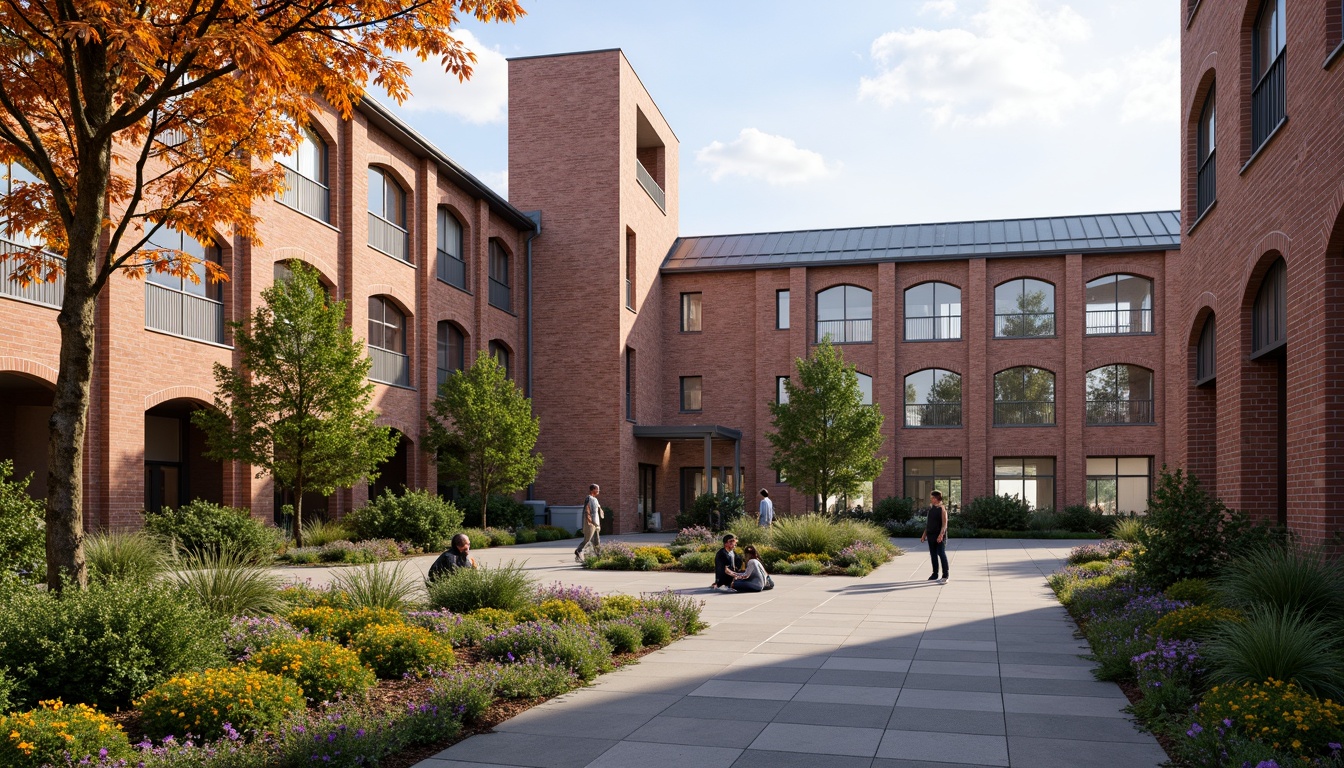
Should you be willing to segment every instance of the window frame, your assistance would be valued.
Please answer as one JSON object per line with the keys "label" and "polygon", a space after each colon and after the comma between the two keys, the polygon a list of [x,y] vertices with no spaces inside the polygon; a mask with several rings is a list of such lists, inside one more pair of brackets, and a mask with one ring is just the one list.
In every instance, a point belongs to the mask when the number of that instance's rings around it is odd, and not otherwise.
{"label": "window frame", "polygon": [[[379,294],[375,294],[368,297],[368,324],[369,322],[367,345],[381,350],[407,356],[409,327],[407,315],[389,297]],[[387,331],[390,326],[387,321],[389,310],[399,316],[400,324],[396,326],[400,340],[400,349],[394,349],[386,345]],[[373,328],[375,321],[379,324],[380,331],[376,343]],[[379,315],[375,320],[373,305],[375,301],[379,303],[380,310]]]}
{"label": "window frame", "polygon": [[[704,313],[703,291],[680,292],[680,323],[679,328],[681,333],[703,333]],[[694,313],[688,311],[693,296],[696,307]],[[692,318],[697,327],[693,328],[688,327]]]}
{"label": "window frame", "polygon": [[1286,313],[1287,277],[1285,260],[1280,257],[1272,263],[1262,279],[1253,303],[1252,314],[1252,342],[1250,359],[1255,360],[1278,351],[1287,346],[1287,320]]}
{"label": "window frame", "polygon": [[[1112,363],[1088,370],[1085,375],[1085,425],[1090,426],[1152,426],[1156,424],[1155,415],[1156,400],[1155,396],[1156,376],[1154,371],[1139,365],[1127,363]],[[1130,379],[1135,370],[1147,373],[1149,391],[1146,398],[1134,399],[1132,384],[1122,399],[1117,391],[1116,396],[1103,399],[1094,399],[1093,374],[1123,367],[1127,369],[1126,379]],[[1138,409],[1139,417],[1126,420],[1120,414],[1126,411],[1133,415],[1135,403],[1146,403]],[[1142,419],[1146,412],[1147,420]],[[1108,413],[1110,420],[1105,420]]]}
{"label": "window frame", "polygon": [[[874,377],[868,374],[856,370],[856,374],[861,394],[861,404],[869,406],[875,405],[875,386]],[[866,379],[867,387],[866,394],[867,400],[865,403],[862,399],[865,393],[865,380]]]}
{"label": "window frame", "polygon": [[[957,429],[963,427],[963,416],[964,395],[961,391],[962,375],[946,369],[932,367],[910,372],[903,379],[905,397],[903,399],[903,428],[914,429]],[[921,409],[913,412],[923,414],[928,413],[929,406],[952,406],[952,403],[913,403],[909,401],[910,389],[910,378],[932,371],[933,377],[931,388],[936,387],[941,379],[951,375],[957,378],[960,397],[955,405],[955,423],[926,423],[922,414],[918,420],[918,424],[911,424],[912,409]]]}
{"label": "window frame", "polygon": [[[1026,365],[1012,367],[996,372],[993,379],[993,427],[1052,427],[1057,425],[1057,404],[1056,373],[1047,369]],[[1029,371],[1041,372],[1049,375],[1051,384],[1050,391],[1051,399],[1047,401],[1039,400],[999,400],[999,376],[1022,371],[1022,386],[1025,391]],[[1030,404],[1041,405],[1046,403],[1050,405],[1050,417],[1048,422],[1025,422],[1017,423],[1001,421],[999,405],[1026,405]]]}
{"label": "window frame", "polygon": [[[964,474],[965,460],[961,457],[944,457],[904,457],[902,464],[902,491],[905,498],[913,499],[916,509],[924,507],[923,500],[927,498],[927,494],[915,494],[911,486],[911,479],[915,478],[915,482],[928,481],[932,488],[943,492],[950,514],[959,510],[961,496],[964,486]],[[917,461],[933,461],[933,475],[911,474],[910,463]],[[957,471],[955,475],[940,471],[940,462],[957,462]],[[947,486],[940,486],[940,481],[947,481]],[[956,490],[952,489],[952,482],[956,482]]]}
{"label": "window frame", "polygon": [[1216,131],[1217,127],[1216,106],[1216,89],[1217,81],[1216,77],[1211,83],[1201,108],[1196,128],[1196,198],[1195,217],[1196,221],[1206,213],[1217,200],[1216,169]]}
{"label": "window frame", "polygon": [[777,289],[775,292],[776,297],[775,301],[776,321],[775,326],[776,330],[790,330],[791,326],[790,318],[791,296],[790,289]]}
{"label": "window frame", "polygon": [[789,402],[786,384],[792,377],[787,376],[776,376],[776,404],[784,405]]}
{"label": "window frame", "polygon": [[1216,313],[1210,312],[1206,318],[1201,330],[1196,349],[1196,368],[1194,386],[1199,387],[1215,383],[1217,378],[1216,325]]}
{"label": "window frame", "polygon": [[[383,168],[373,165],[368,165],[369,175],[376,174],[381,178],[381,187],[379,197],[382,203],[382,211],[376,211],[372,210],[372,196],[370,193],[367,207],[369,213],[404,231],[408,231],[406,210],[408,194],[390,172]],[[400,219],[392,219],[387,217],[389,188],[394,191],[398,203],[397,210]]]}
{"label": "window frame", "polygon": [[[992,460],[992,487],[995,495],[1002,495],[999,486],[1000,481],[1011,482],[1020,479],[1023,484],[1022,493],[1017,497],[1027,502],[1026,493],[1026,481],[1031,480],[1038,480],[1042,478],[1050,479],[1051,497],[1048,504],[1032,506],[1033,509],[1050,509],[1057,508],[1058,492],[1058,476],[1059,464],[1058,457],[1050,456],[994,456]],[[1038,472],[1029,476],[1026,472],[1026,464],[1030,461],[1040,462],[1049,461],[1051,465],[1050,474]],[[1016,475],[1000,474],[1000,462],[1020,462],[1022,468],[1021,473]]]}
{"label": "window frame", "polygon": [[[1085,456],[1085,486],[1088,504],[1092,509],[1101,511],[1105,514],[1126,514],[1132,512],[1146,512],[1152,497],[1153,483],[1153,456]],[[1142,477],[1146,480],[1147,492],[1143,510],[1120,510],[1120,480],[1124,478],[1132,479]],[[1105,480],[1113,480],[1116,496],[1116,508],[1108,512],[1102,509],[1097,501],[1099,487],[1098,483]],[[1121,460],[1141,459],[1147,461],[1147,470],[1145,474],[1121,474],[1120,469]],[[1115,462],[1116,468],[1114,474],[1093,473],[1088,465],[1094,460],[1111,460]]]}
{"label": "window frame", "polygon": [[[1155,288],[1154,281],[1146,276],[1129,273],[1112,273],[1094,278],[1084,283],[1084,336],[1119,336],[1154,335],[1153,320],[1155,297]],[[1141,305],[1136,309],[1132,308],[1125,310],[1131,318],[1137,310],[1140,320],[1140,331],[1120,331],[1120,279],[1129,279],[1143,281],[1147,286],[1147,308]],[[1087,308],[1095,305],[1088,302],[1088,293],[1093,290],[1093,285],[1108,279],[1114,287],[1114,297],[1110,309],[1094,310]],[[1092,325],[1091,316],[1094,312],[1108,312],[1114,315],[1115,323],[1111,325]],[[1093,331],[1094,327],[1116,329],[1108,331]]]}
{"label": "window frame", "polygon": [[[453,372],[465,370],[466,360],[467,335],[458,324],[450,320],[442,320],[437,323],[436,340],[436,363],[438,374],[438,382],[440,387]],[[458,338],[456,360],[448,359],[452,356],[453,342],[452,334],[456,334]],[[456,366],[451,365],[456,361]]]}
{"label": "window frame", "polygon": [[[684,413],[699,413],[703,411],[703,375],[679,376],[679,412]],[[697,395],[700,401],[697,408],[687,408],[687,384],[693,381],[696,383]]]}
{"label": "window frame", "polygon": [[487,346],[487,352],[503,369],[507,379],[512,380],[514,372],[511,365],[512,361],[512,350],[502,340],[496,339],[492,339]]}
{"label": "window frame", "polygon": [[[961,329],[962,311],[962,289],[958,286],[938,280],[929,280],[908,287],[902,292],[904,325],[903,342],[910,343],[945,341],[958,341],[962,339]],[[925,286],[931,286],[933,291],[931,308],[933,315],[911,315],[910,310],[910,292]],[[939,314],[939,296],[940,288],[953,290],[957,292],[956,314]],[[912,336],[911,331],[911,320],[933,320],[933,330],[932,337]],[[940,335],[943,320],[947,320],[949,328],[955,325],[956,335]]]}
{"label": "window frame", "polygon": [[[1052,282],[1032,277],[1017,277],[1002,282],[994,287],[994,339],[1027,339],[1056,338],[1058,334],[1057,316],[1058,312],[1056,300],[1057,286]],[[1008,318],[1045,316],[1049,316],[1049,333],[1015,334],[1008,334],[1003,331]],[[1020,310],[1023,298],[1027,293],[1026,288],[1028,282],[1037,283],[1048,288],[1048,299],[1050,310],[1046,312],[1024,312]],[[1013,284],[1019,284],[1015,300],[1020,311],[1000,314],[998,306],[1000,300],[999,291]]]}
{"label": "window frame", "polygon": [[[850,344],[873,344],[873,291],[860,285],[852,284],[837,284],[815,292],[814,296],[815,318],[815,343],[820,343],[827,337],[833,345]],[[837,318],[822,317],[821,307],[822,297],[837,290],[841,291],[841,316]],[[857,315],[851,316],[850,290],[866,293],[868,309],[866,317]],[[841,323],[844,338],[836,339],[831,333],[822,334],[822,323],[837,323]],[[855,332],[856,339],[850,339],[850,323],[861,323],[867,321],[866,338],[862,338],[865,334]],[[863,326],[855,326],[856,330]]]}
{"label": "window frame", "polygon": [[[470,280],[467,274],[465,255],[465,225],[447,205],[437,207],[436,220],[436,277],[439,281],[469,293]],[[455,246],[455,253],[451,250],[445,250],[445,225],[449,221],[456,230],[455,243],[446,243]],[[463,281],[460,285],[450,278],[449,260],[458,262]]]}
{"label": "window frame", "polygon": [[626,346],[625,351],[624,370],[625,378],[625,419],[632,423],[637,421],[636,385],[637,381],[637,361],[636,352],[631,346]]}

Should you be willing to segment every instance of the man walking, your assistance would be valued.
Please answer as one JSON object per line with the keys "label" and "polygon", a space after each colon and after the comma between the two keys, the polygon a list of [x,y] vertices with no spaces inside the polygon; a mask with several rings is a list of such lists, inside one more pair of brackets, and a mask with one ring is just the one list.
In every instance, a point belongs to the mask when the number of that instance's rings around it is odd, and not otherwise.
{"label": "man walking", "polygon": [[763,488],[760,492],[761,500],[759,504],[759,525],[762,527],[770,527],[774,519],[773,504],[768,491]]}
{"label": "man walking", "polygon": [[591,544],[594,552],[598,552],[600,547],[600,525],[603,514],[601,505],[598,499],[600,492],[599,484],[590,484],[589,493],[584,504],[583,521],[583,540],[575,552],[576,561],[582,563],[584,550]]}

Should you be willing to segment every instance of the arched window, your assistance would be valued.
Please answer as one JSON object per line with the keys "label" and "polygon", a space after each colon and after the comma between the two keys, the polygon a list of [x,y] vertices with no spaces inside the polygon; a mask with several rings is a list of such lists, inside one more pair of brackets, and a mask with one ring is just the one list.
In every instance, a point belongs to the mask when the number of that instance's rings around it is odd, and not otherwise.
{"label": "arched window", "polygon": [[994,425],[1002,426],[1053,425],[1055,421],[1055,409],[1054,374],[1047,370],[1026,366],[1007,369],[994,375]]}
{"label": "arched window", "polygon": [[438,385],[442,386],[453,372],[463,370],[465,366],[465,336],[457,325],[449,321],[439,321],[437,331],[437,355]]}
{"label": "arched window", "polygon": [[503,342],[496,340],[492,340],[488,346],[488,352],[504,370],[505,375],[508,379],[512,377],[511,364],[511,354],[509,349]]}
{"label": "arched window", "polygon": [[383,170],[370,166],[368,170],[368,200],[369,222],[368,244],[378,250],[410,264],[409,234],[406,227],[406,206],[405,193],[392,177]]}
{"label": "arched window", "polygon": [[507,311],[511,311],[511,286],[509,254],[498,240],[492,238],[489,243],[489,293],[488,300],[491,305]]}
{"label": "arched window", "polygon": [[947,427],[962,426],[961,399],[961,378],[959,374],[940,369],[925,369],[905,376],[905,427]]}
{"label": "arched window", "polygon": [[995,288],[995,336],[999,338],[1046,337],[1055,335],[1054,286],[1050,283],[1034,279],[1025,278],[1008,281]]}
{"label": "arched window", "polygon": [[1198,123],[1196,167],[1197,171],[1196,206],[1196,217],[1200,216],[1216,201],[1216,168],[1215,161],[1216,139],[1216,82],[1210,84],[1208,93],[1201,109]]}
{"label": "arched window", "polygon": [[871,406],[874,402],[873,393],[873,380],[871,376],[857,371],[857,376],[861,397],[862,404]]}
{"label": "arched window", "polygon": [[[191,268],[195,279],[149,270],[145,288],[145,324],[148,328],[189,338],[216,343],[224,343],[224,327],[223,284],[209,282],[205,262],[220,263],[219,250],[212,246],[205,246],[190,236],[163,226],[149,238],[145,248],[184,253],[198,260]],[[176,258],[175,253],[167,253],[166,258]]]}
{"label": "arched window", "polygon": [[1286,90],[1286,0],[1263,0],[1252,31],[1252,77],[1253,87],[1251,99],[1252,121],[1252,152],[1257,151],[1285,118]]}
{"label": "arched window", "polygon": [[830,288],[817,293],[817,323],[816,338],[818,342],[828,337],[832,343],[872,343],[872,293],[868,290],[857,286],[843,285]]}
{"label": "arched window", "polygon": [[284,204],[321,221],[330,223],[329,188],[327,182],[327,146],[312,128],[304,127],[300,129],[299,142],[290,154],[276,157],[276,161],[285,168],[286,186],[278,199]]}
{"label": "arched window", "polygon": [[368,302],[368,345],[373,365],[369,375],[372,380],[399,386],[409,386],[409,357],[406,353],[407,341],[406,337],[407,329],[406,317],[389,299],[379,296],[370,296]]}
{"label": "arched window", "polygon": [[1216,358],[1216,320],[1215,315],[1211,313],[1207,318],[1201,331],[1196,352],[1196,370],[1195,387],[1215,382],[1217,373]]}
{"label": "arched window", "polygon": [[[276,282],[286,282],[292,279],[294,275],[294,268],[291,261],[276,261],[273,266],[273,280]],[[331,288],[319,272],[318,276],[322,292],[328,303],[331,301]]]}
{"label": "arched window", "polygon": [[949,284],[938,282],[929,282],[911,287],[905,291],[905,341],[952,340],[960,339],[961,307],[961,290]]}
{"label": "arched window", "polygon": [[437,278],[462,290],[467,290],[467,281],[463,242],[463,228],[461,222],[445,207],[439,207],[437,219]]}
{"label": "arched window", "polygon": [[1153,289],[1151,281],[1145,278],[1127,274],[1116,274],[1095,279],[1086,283],[1086,335],[1115,335],[1152,333],[1152,317]]}
{"label": "arched window", "polygon": [[1254,303],[1253,309],[1252,360],[1282,347],[1286,344],[1286,267],[1283,259],[1278,259],[1271,267],[1263,279]]}
{"label": "arched window", "polygon": [[1093,369],[1087,373],[1086,419],[1088,425],[1150,424],[1154,422],[1154,398],[1153,371],[1136,365],[1116,364]]}

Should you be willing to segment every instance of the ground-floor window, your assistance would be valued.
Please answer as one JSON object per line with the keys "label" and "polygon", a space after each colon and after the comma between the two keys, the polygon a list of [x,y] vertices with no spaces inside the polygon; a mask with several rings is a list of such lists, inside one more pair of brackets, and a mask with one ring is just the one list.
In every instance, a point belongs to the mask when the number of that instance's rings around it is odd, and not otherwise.
{"label": "ground-floor window", "polygon": [[736,492],[734,467],[729,466],[711,467],[711,482],[706,488],[703,465],[697,467],[684,467],[680,468],[681,492],[681,511],[686,512],[690,511],[697,496],[708,492],[716,494]]}
{"label": "ground-floor window", "polygon": [[1013,496],[1023,499],[1034,509],[1055,508],[1055,459],[1051,457],[1014,457],[1010,458],[994,458],[994,480],[995,494]]}
{"label": "ground-floor window", "polygon": [[930,493],[936,489],[944,495],[944,501],[950,512],[959,509],[961,498],[962,476],[962,460],[958,458],[907,458],[904,462],[904,495],[914,500],[916,508],[927,507]]}
{"label": "ground-floor window", "polygon": [[1109,514],[1119,513],[1146,512],[1151,488],[1151,457],[1088,457],[1087,462],[1087,504]]}

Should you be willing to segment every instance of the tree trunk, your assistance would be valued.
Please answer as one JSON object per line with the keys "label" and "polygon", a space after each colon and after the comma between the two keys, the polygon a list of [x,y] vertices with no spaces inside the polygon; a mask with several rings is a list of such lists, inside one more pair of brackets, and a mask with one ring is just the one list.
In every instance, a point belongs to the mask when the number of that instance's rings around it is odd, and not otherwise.
{"label": "tree trunk", "polygon": [[303,493],[304,491],[302,482],[298,482],[294,490],[295,496],[293,528],[296,548],[303,546],[302,539],[302,515]]}
{"label": "tree trunk", "polygon": [[482,491],[481,496],[481,512],[482,530],[488,527],[487,517],[488,501],[488,497],[486,493]]}

